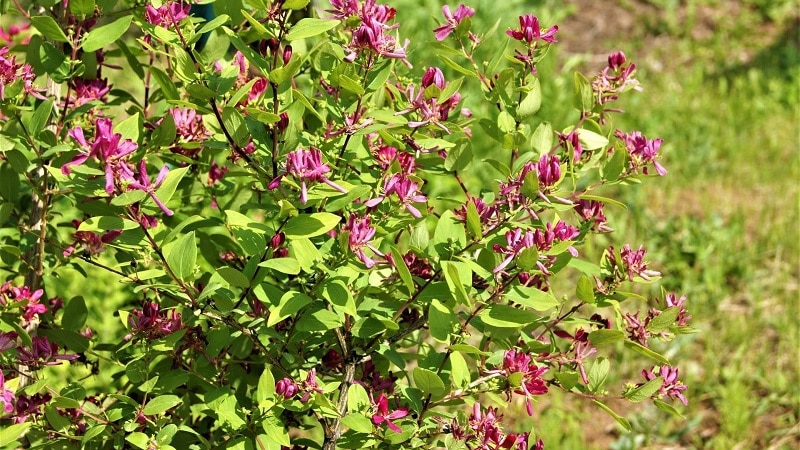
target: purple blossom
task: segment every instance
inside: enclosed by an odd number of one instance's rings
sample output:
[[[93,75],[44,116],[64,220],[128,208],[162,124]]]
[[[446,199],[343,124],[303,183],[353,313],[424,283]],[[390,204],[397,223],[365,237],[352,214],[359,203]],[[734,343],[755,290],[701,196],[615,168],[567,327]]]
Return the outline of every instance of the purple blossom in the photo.
[[[4,374],[2,370],[0,370],[0,402],[3,406],[2,412],[9,414],[14,411],[15,400],[15,396],[14,391],[6,388],[5,383],[5,378]]]
[[[101,253],[105,250],[105,245],[115,239],[122,234],[122,230],[110,230],[102,235],[89,231],[77,231],[73,234],[74,242],[63,251],[63,256],[68,257],[73,253],[78,245],[91,256]],[[73,220],[72,223],[77,230],[82,222],[78,220]]]
[[[145,8],[145,17],[148,22],[157,26],[162,26],[166,28],[176,24],[186,17],[188,17],[191,6],[190,4],[182,2],[168,1],[158,8],[148,5]]]
[[[350,17],[358,15],[360,10],[358,0],[330,0],[331,5],[333,6],[333,10],[325,10],[333,14],[333,18],[341,20],[345,20]]]
[[[384,145],[379,147],[374,153],[375,160],[377,161],[382,170],[387,171],[392,163],[396,161],[398,163],[401,173],[406,175],[410,175],[414,173],[416,166],[416,160],[413,154],[411,153],[400,151],[393,147]]]
[[[312,147],[310,150],[299,149],[287,154],[286,168],[286,172],[272,180],[268,187],[271,189],[277,188],[283,176],[287,175],[291,175],[301,181],[301,203],[307,204],[307,190],[306,181],[322,182],[343,193],[347,193],[346,190],[328,179],[325,175],[331,170],[329,166],[321,161],[321,151]]]
[[[9,332],[0,332],[0,353],[1,353],[15,346],[15,343],[18,336],[16,332],[13,331]]]
[[[630,281],[632,282],[635,274],[648,281],[653,277],[661,276],[659,272],[647,269],[647,264],[644,260],[644,255],[647,253],[643,246],[640,246],[638,250],[632,250],[629,244],[625,244],[620,252],[622,263]]]
[[[211,133],[205,127],[202,120],[202,116],[197,114],[194,109],[187,107],[175,107],[168,110],[173,119],[175,125],[177,137],[186,142],[203,142]]]
[[[432,85],[436,86],[440,89],[445,89],[446,83],[443,72],[437,67],[429,67],[426,71],[422,78],[421,83],[422,88],[426,88]]]
[[[620,93],[628,89],[642,90],[638,82],[634,77],[636,66],[632,63],[625,67],[627,60],[624,53],[620,51],[609,55],[607,67],[599,74],[595,76],[592,82],[592,90],[597,95],[598,104],[602,105],[608,102],[617,100]]]
[[[410,107],[395,114],[402,115],[413,111],[419,115],[419,120],[413,121],[409,121],[408,125],[413,128],[418,128],[428,124],[436,125],[449,134],[449,130],[440,122],[447,121],[451,112],[456,109],[461,100],[461,94],[455,93],[446,100],[442,101],[436,96],[426,96],[426,86],[435,85],[443,90],[447,85],[440,70],[434,67],[425,72],[420,89],[412,84],[407,87],[405,93],[407,99]]]
[[[659,392],[659,396],[666,396],[679,399],[684,405],[688,405],[688,401],[683,392],[689,388],[678,380],[678,369],[668,365],[664,365],[659,367],[651,367],[650,370],[643,370],[642,374],[648,382],[660,376],[664,379]]]
[[[348,240],[350,250],[357,255],[367,268],[372,268],[377,263],[365,253],[365,248],[370,250],[380,257],[385,257],[381,252],[369,243],[375,234],[375,230],[370,224],[371,219],[367,216],[359,217],[354,213],[349,217],[348,221],[342,230],[349,233]]]
[[[140,162],[139,171],[136,179],[130,182],[129,187],[133,189],[140,190],[148,194],[150,197],[168,217],[174,214],[155,194],[156,189],[161,185],[168,175],[169,169],[166,165],[161,169],[155,181],[152,184],[146,171],[146,164],[143,158]]]
[[[4,47],[0,49],[0,100],[5,100],[5,88],[15,82],[20,80],[23,84],[23,89],[28,93],[40,99],[46,99],[33,88],[33,82],[35,76],[30,65],[26,64],[16,64],[16,58],[14,55],[7,59],[6,55],[9,51],[9,47]]]
[[[106,192],[110,194],[114,193],[115,180],[122,181],[130,181],[134,177],[127,163],[128,156],[137,149],[138,145],[129,139],[122,140],[121,134],[114,133],[111,120],[106,118],[99,118],[95,124],[96,128],[93,143],[89,144],[85,137],[82,129],[78,126],[69,131],[69,135],[81,146],[81,152],[69,162],[62,166],[61,170],[63,174],[68,175],[71,171],[71,166],[83,164],[88,158],[93,157],[105,164],[106,184]]]
[[[509,230],[506,234],[507,247],[503,247],[496,243],[493,248],[495,252],[506,255],[506,258],[492,271],[497,274],[510,264],[513,259],[521,254],[524,250],[534,248],[541,252],[545,252],[551,249],[553,245],[556,241],[568,241],[573,239],[579,235],[579,231],[573,227],[560,220],[554,224],[548,222],[545,229],[525,230],[518,228],[514,230]],[[543,273],[549,274],[548,270],[543,261],[549,262],[550,258],[544,255],[540,255],[540,259],[536,264]],[[577,252],[573,246],[568,249],[573,256],[577,256]]]
[[[441,26],[433,30],[438,41],[441,41],[447,38],[465,18],[474,16],[475,10],[461,3],[456,9],[455,12],[451,12],[450,6],[446,5],[442,6],[442,12],[445,18],[445,23]]]
[[[656,160],[658,153],[664,140],[657,138],[649,141],[641,132],[636,131],[626,134],[617,129],[616,136],[624,142],[630,159],[630,170],[636,174],[641,167],[644,174],[648,174],[648,169],[647,164],[652,163],[659,175],[663,176],[667,174],[667,170]]]
[[[523,375],[520,385],[516,387],[515,392],[526,396],[526,410],[530,417],[534,414],[531,400],[531,396],[547,394],[548,390],[547,386],[541,376],[549,369],[545,366],[539,367],[534,363],[530,355],[526,353],[519,353],[513,349],[505,351],[503,362],[502,371],[506,377],[510,377],[515,373],[522,373]]]
[[[288,378],[283,378],[276,383],[275,389],[277,394],[283,397],[288,400],[296,394],[299,390],[297,384],[292,380]]]
[[[373,401],[373,411],[372,420],[373,424],[377,426],[385,423],[389,429],[397,433],[401,433],[402,431],[396,424],[391,421],[405,417],[409,414],[407,407],[402,407],[390,412],[388,403],[388,399],[384,393],[381,393],[377,401]]]
[[[397,196],[401,203],[403,208],[408,210],[411,215],[417,218],[422,218],[420,211],[411,203],[423,203],[427,202],[427,198],[418,191],[418,184],[405,177],[403,174],[395,174],[386,181],[383,188],[383,195],[370,200],[365,203],[370,208],[375,207],[387,197],[393,194]]]
[[[132,332],[124,337],[124,341],[129,341],[135,336],[143,336],[150,340],[160,338],[173,333],[183,328],[180,314],[173,309],[168,312],[160,310],[160,306],[154,302],[146,301],[141,311],[137,309],[132,310],[128,318],[128,324]]]
[[[361,20],[360,25],[352,32],[352,40],[346,48],[350,52],[345,57],[346,61],[353,62],[360,52],[371,52],[382,57],[400,59],[410,67],[410,63],[406,60],[406,49],[409,43],[407,39],[402,47],[398,45],[395,38],[385,33],[400,26],[387,24],[396,16],[396,10],[386,5],[376,5],[374,0],[365,0],[358,15]],[[344,14],[349,11],[349,7],[344,7],[340,12]]]
[[[554,26],[548,29],[546,32],[542,33],[538,17],[534,15],[529,14],[520,16],[519,19],[520,28],[517,30],[508,30],[507,35],[517,40],[526,42],[530,45],[539,40],[542,40],[549,43],[556,43],[555,35],[558,30],[558,26]]]
[[[474,205],[481,223],[485,227],[491,227],[496,225],[500,221],[499,212],[496,205],[488,205],[480,198],[469,196],[468,198],[460,208],[454,211],[455,217],[461,221],[466,222],[468,207],[471,202]]]
[[[111,88],[106,78],[99,78],[91,80],[86,80],[81,78],[77,78],[72,81],[72,100],[68,103],[72,107],[77,107],[93,101],[106,102],[106,95],[110,92]]]
[[[455,425],[453,433],[454,437],[470,442],[474,441],[476,445],[471,445],[468,447],[483,450],[509,449],[520,450],[528,450],[529,433],[513,434],[514,433],[505,434],[502,429],[500,421],[504,416],[498,413],[497,408],[488,407],[485,412],[481,410],[480,404],[476,402],[473,406],[473,413],[468,417],[469,434]]]
[[[603,202],[592,200],[581,199],[575,202],[574,209],[583,222],[591,223],[591,229],[598,232],[604,233],[613,231],[613,229],[608,226],[606,217],[603,212]]]
[[[682,295],[679,299],[675,293],[671,293],[666,295],[665,300],[666,308],[679,307],[679,312],[676,318],[676,324],[679,326],[684,326],[688,325],[688,321],[693,317],[688,314],[684,304],[686,300],[686,296]]]
[[[19,346],[17,348],[18,353],[17,358],[19,362],[32,368],[36,368],[47,365],[58,365],[65,360],[69,361],[77,359],[80,355],[74,354],[69,355],[58,353],[58,344],[51,342],[44,336],[32,336],[32,344],[30,348]]]
[[[318,383],[316,379],[316,369],[312,368],[307,374],[306,379],[300,383],[299,390],[303,392],[303,394],[300,400],[303,403],[307,403],[309,400],[311,395],[317,393],[323,393],[324,391],[320,388]]]

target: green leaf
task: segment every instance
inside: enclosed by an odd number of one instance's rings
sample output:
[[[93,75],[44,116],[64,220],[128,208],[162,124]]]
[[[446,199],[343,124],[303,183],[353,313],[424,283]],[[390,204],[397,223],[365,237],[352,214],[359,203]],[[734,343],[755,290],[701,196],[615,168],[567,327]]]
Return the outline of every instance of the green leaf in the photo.
[[[374,429],[374,425],[369,418],[362,414],[356,413],[350,413],[343,417],[341,421],[344,425],[348,427],[352,430],[356,432],[363,433],[372,433]]]
[[[94,12],[95,4],[95,0],[69,0],[69,8],[70,12],[78,16],[90,15]]]
[[[97,231],[120,230],[127,230],[139,228],[140,225],[136,222],[118,217],[112,216],[101,216],[99,217],[92,217],[82,222],[78,228],[78,231],[92,231],[97,232]]]
[[[444,394],[446,389],[442,379],[433,371],[419,367],[416,367],[413,372],[414,385],[425,394],[429,394],[433,396],[439,396]]]
[[[596,330],[590,333],[589,338],[590,343],[595,346],[600,346],[608,344],[625,340],[625,335],[622,331],[618,330],[606,329],[599,329],[601,330]]]
[[[259,263],[259,266],[268,268],[285,274],[296,275],[300,273],[301,268],[300,264],[296,259],[288,257],[281,258],[275,258]]]
[[[541,107],[542,99],[542,95],[540,83],[538,78],[533,78],[533,84],[528,92],[526,93],[517,110],[517,120],[523,120],[537,113]]]
[[[296,327],[297,331],[312,332],[324,331],[339,327],[345,322],[335,313],[317,306],[318,309],[312,312],[306,312],[298,321]]]
[[[429,329],[431,336],[435,339],[441,342],[449,342],[449,336],[453,331],[453,326],[457,321],[457,316],[448,308],[437,299],[433,299],[430,304],[428,311]]]
[[[322,213],[304,214],[289,219],[284,228],[284,232],[288,240],[289,239],[308,238],[321,235],[326,233],[335,227],[340,222],[341,217],[331,213],[321,212]]]
[[[133,432],[126,436],[125,440],[135,447],[143,450],[148,448],[149,441],[149,437],[145,434],[141,432]]]
[[[411,234],[409,246],[423,253],[426,253],[429,241],[429,233],[425,221],[420,221],[416,224],[415,224]]]
[[[653,402],[655,406],[664,411],[672,415],[677,418],[684,419],[684,417],[676,408],[669,404],[663,401],[655,399]]]
[[[362,385],[353,383],[348,389],[347,406],[347,410],[351,412],[360,411],[364,411],[370,408],[371,403],[366,389]]]
[[[224,107],[222,113],[223,123],[228,131],[230,132],[234,141],[241,144],[248,136],[249,132],[247,127],[245,124],[245,120],[243,115],[237,108],[229,107]]]
[[[594,106],[594,96],[591,85],[587,78],[579,72],[574,72],[574,105],[579,111],[588,112],[592,110]]]
[[[269,441],[271,441],[283,447],[291,447],[291,444],[289,434],[281,420],[273,415],[267,415],[262,422],[262,426],[267,435]],[[242,420],[242,425],[246,425],[245,424]],[[235,396],[231,398],[235,400]]]
[[[269,366],[265,366],[261,375],[259,378],[258,384],[255,396],[256,402],[259,405],[266,400],[273,398],[275,394],[275,381]]]
[[[195,238],[195,232],[193,231],[181,237],[170,249],[169,252],[165,255],[166,261],[175,276],[184,282],[193,275],[195,268],[197,256],[197,246]]]
[[[165,204],[169,202],[174,194],[180,181],[189,171],[192,167],[188,166],[170,170],[160,187],[156,191],[155,195]],[[144,205],[152,211],[160,211],[160,210],[153,200],[148,197],[145,201]]]
[[[308,296],[295,291],[288,291],[281,298],[278,306],[270,311],[270,315],[267,321],[267,326],[271,327],[293,314],[297,313],[301,309],[311,303],[312,299]]]
[[[446,281],[451,293],[458,304],[461,304],[469,307],[471,305],[471,301],[460,278],[458,267],[453,263],[449,261],[443,261],[441,264]]]
[[[472,381],[472,379],[468,364],[464,357],[460,352],[455,351],[450,354],[451,377],[453,386],[462,389],[466,389]]]
[[[631,431],[632,429],[630,422],[625,418],[615,413],[612,409],[601,402],[597,400],[592,400],[596,405],[609,414],[627,431]]]
[[[520,305],[542,312],[560,306],[559,301],[554,297],[552,293],[542,291],[533,287],[515,286],[506,293],[506,298]]]
[[[35,110],[28,123],[28,131],[30,135],[36,137],[43,131],[52,112],[53,106],[53,99],[48,99],[40,104]]]
[[[12,168],[9,164],[0,164],[0,195],[8,201],[12,203],[16,202],[18,200],[21,186],[19,176]]]
[[[592,366],[588,374],[588,387],[591,393],[597,393],[603,386],[607,380],[610,369],[610,363],[608,359],[604,357],[599,357]]]
[[[88,312],[84,298],[81,296],[73,298],[66,303],[63,314],[61,324],[62,328],[69,331],[80,331],[84,326],[88,316]]]
[[[48,39],[58,42],[69,42],[69,40],[62,29],[52,17],[48,16],[37,16],[35,17],[30,17],[31,25],[44,35]]]
[[[243,288],[246,288],[250,286],[250,281],[243,273],[236,269],[231,267],[222,267],[217,269],[217,273],[226,281],[232,286]]]
[[[125,34],[130,26],[133,16],[128,14],[110,23],[91,30],[85,36],[80,47],[86,52],[93,52],[102,48],[118,39]]]
[[[647,331],[657,334],[667,330],[671,326],[674,324],[680,311],[680,306],[676,306],[664,310],[650,321],[646,327]]]
[[[584,149],[585,150],[593,150],[605,147],[608,145],[609,141],[606,137],[589,130],[580,127],[577,131],[579,141]]]
[[[630,349],[642,355],[652,359],[662,364],[666,365],[670,365],[669,360],[665,357],[658,353],[633,341],[625,341],[624,345]]]
[[[577,284],[576,291],[576,296],[581,300],[588,303],[594,303],[595,299],[594,292],[594,284],[590,278],[586,275],[582,275],[579,279]]]
[[[624,397],[635,403],[643,401],[649,398],[654,394],[659,391],[663,383],[663,377],[657,377],[625,393]]]
[[[282,9],[299,10],[303,9],[309,4],[310,0],[287,0],[282,4]]]
[[[183,402],[177,395],[163,395],[151,399],[145,406],[142,411],[144,415],[155,415],[162,414],[172,408]]]
[[[23,423],[15,424],[3,426],[0,430],[0,447],[4,448],[10,444],[14,442],[26,432],[32,423],[33,422],[25,422]]]
[[[559,383],[565,390],[569,391],[579,382],[580,376],[578,372],[570,371],[564,371],[560,372],[557,372],[554,374]]]
[[[540,317],[532,312],[520,308],[516,308],[506,305],[495,304],[488,307],[478,315],[482,321],[487,325],[499,328],[518,328],[533,323]]]
[[[398,250],[393,246],[391,248],[391,252],[398,274],[404,285],[407,289],[406,293],[410,294],[414,291],[415,285],[411,274],[402,256]]]
[[[616,181],[623,172],[624,171],[627,158],[625,151],[617,148],[611,158],[602,169],[602,175],[605,180],[612,181]]]
[[[296,259],[300,265],[303,271],[309,273],[313,272],[316,262],[322,260],[322,254],[309,239],[303,238],[292,240],[289,243],[290,255]]]
[[[84,447],[98,436],[102,435],[106,431],[107,427],[106,425],[96,425],[87,429],[87,430],[81,439],[81,442]]]
[[[538,155],[546,154],[553,146],[553,128],[549,122],[543,122],[536,128],[533,134],[531,143],[533,148],[537,151]]]
[[[320,19],[312,18],[304,18],[300,20],[290,29],[285,38],[289,42],[296,40],[307,38],[322,34],[334,28],[340,24],[339,20]]]
[[[357,316],[357,311],[355,301],[352,295],[345,284],[345,283],[339,280],[334,280],[323,285],[322,292],[322,297],[328,300],[335,310],[351,316]]]

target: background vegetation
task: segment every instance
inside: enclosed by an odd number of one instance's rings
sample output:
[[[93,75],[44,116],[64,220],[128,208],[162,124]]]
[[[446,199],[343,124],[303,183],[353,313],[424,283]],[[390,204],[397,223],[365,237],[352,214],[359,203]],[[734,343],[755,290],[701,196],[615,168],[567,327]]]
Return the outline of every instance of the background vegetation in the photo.
[[[637,431],[623,434],[613,420],[587,404],[575,402],[574,410],[550,409],[543,402],[534,424],[549,448],[742,448],[796,449],[800,443],[800,369],[797,350],[800,346],[800,232],[800,16],[800,11],[794,1],[728,0],[508,1],[475,0],[466,2],[477,10],[475,20],[489,24],[531,12],[542,18],[543,25],[559,24],[555,57],[544,60],[561,71],[557,79],[542,79],[548,118],[555,111],[568,115],[571,98],[559,98],[558,87],[570,82],[574,69],[590,74],[603,68],[607,54],[620,49],[637,65],[644,92],[628,94],[621,103],[628,113],[615,118],[617,127],[626,131],[637,129],[649,137],[662,137],[666,177],[648,181],[626,196],[627,207],[637,214],[618,214],[620,223],[609,208],[612,225],[633,244],[645,244],[652,264],[665,272],[660,284],[652,285],[651,299],[663,288],[688,295],[692,324],[702,332],[679,339],[679,351],[669,357],[683,369],[682,378],[690,387],[690,406],[684,409],[685,421],[671,419],[657,410],[644,410],[632,418]],[[409,37],[416,52],[428,51],[419,44],[430,39],[441,2],[396,1],[402,34]],[[495,148],[476,131],[473,149],[477,158]],[[640,368],[621,357],[616,363],[633,371]],[[436,55],[431,51],[429,64],[437,64]],[[550,395],[551,402],[571,401]]]

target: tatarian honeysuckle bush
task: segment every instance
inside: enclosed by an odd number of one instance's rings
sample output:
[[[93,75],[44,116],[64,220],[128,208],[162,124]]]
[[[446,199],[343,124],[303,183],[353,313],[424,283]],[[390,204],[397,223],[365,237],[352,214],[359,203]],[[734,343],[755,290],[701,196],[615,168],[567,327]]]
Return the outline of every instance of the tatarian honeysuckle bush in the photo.
[[[573,123],[554,124],[539,115],[545,74],[536,67],[564,31],[529,14],[487,30],[473,29],[469,5],[444,6],[428,42],[408,42],[393,7],[370,0],[333,0],[324,5],[302,0],[168,1],[42,0],[1,3],[16,24],[1,31],[0,81],[0,445],[15,447],[162,448],[358,448],[541,449],[546,444],[514,414],[535,416],[538,402],[554,390],[564,391],[630,429],[629,422],[606,404],[650,402],[673,415],[688,400],[678,370],[659,352],[674,335],[691,332],[686,297],[666,292],[654,300],[636,294],[635,285],[659,278],[642,247],[615,236],[603,208],[625,206],[603,193],[668,173],[658,160],[662,140],[613,126],[617,97],[640,89],[634,66],[621,51],[611,54],[601,73],[574,76]],[[640,353],[641,372],[623,384],[608,384],[614,354],[621,351]],[[415,66],[414,51],[435,51],[441,67]],[[121,310],[108,309],[107,299],[86,296],[108,290],[125,299]],[[472,136],[480,134],[494,140],[492,149],[473,149]],[[465,181],[491,172],[497,182],[479,187]],[[90,319],[115,315],[118,329]],[[474,112],[466,108],[465,92],[483,94],[471,100]],[[84,277],[69,283],[58,282],[69,273]]]

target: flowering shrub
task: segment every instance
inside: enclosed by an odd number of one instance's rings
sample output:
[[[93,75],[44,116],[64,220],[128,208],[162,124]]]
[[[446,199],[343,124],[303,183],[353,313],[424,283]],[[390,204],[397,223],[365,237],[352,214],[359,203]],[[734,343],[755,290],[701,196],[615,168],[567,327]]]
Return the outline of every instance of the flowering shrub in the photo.
[[[393,7],[370,0],[331,0],[328,10],[310,9],[308,0],[187,3],[40,1],[15,13],[20,22],[2,33],[5,44],[0,51],[0,231],[0,445],[162,448],[544,448],[545,442],[528,430],[518,430],[507,402],[521,402],[532,416],[540,398],[557,389],[593,403],[629,429],[629,423],[605,404],[606,399],[648,400],[676,415],[672,399],[688,403],[676,367],[649,345],[689,331],[685,297],[668,294],[643,318],[622,305],[643,300],[628,289],[660,275],[648,265],[645,248],[608,247],[598,262],[585,249],[612,230],[603,207],[622,204],[599,194],[599,189],[667,173],[658,161],[661,140],[612,126],[613,101],[638,86],[634,67],[620,51],[610,55],[606,69],[590,78],[574,75],[575,121],[558,129],[538,114],[543,100],[537,65],[562,32],[528,13],[496,34],[472,29],[473,8],[444,6],[431,39],[443,66],[416,67],[404,36]],[[642,354],[642,377],[621,386],[608,386],[612,352],[620,348]],[[104,289],[81,289],[82,284],[111,283],[125,304],[118,312],[109,309],[107,299],[83,297]],[[487,42],[507,39],[514,50],[482,63],[479,56]],[[495,174],[496,186],[476,186],[463,181],[476,172]],[[462,94],[470,86],[487,108],[466,109]],[[481,134],[497,141],[493,149],[472,148],[471,136]],[[121,328],[105,329],[95,318],[118,314]],[[66,273],[85,277],[64,288]]]

